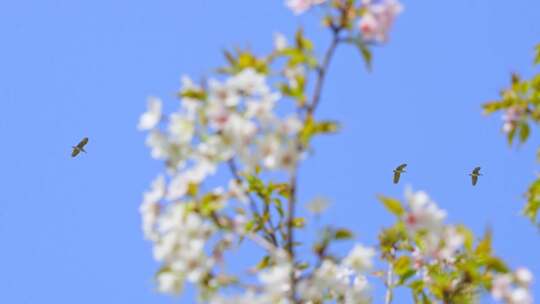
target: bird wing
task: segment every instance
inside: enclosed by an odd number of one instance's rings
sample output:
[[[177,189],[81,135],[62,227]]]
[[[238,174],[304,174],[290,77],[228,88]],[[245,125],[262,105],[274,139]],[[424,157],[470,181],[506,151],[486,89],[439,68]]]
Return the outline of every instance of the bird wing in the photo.
[[[482,167],[476,167],[475,169],[474,167],[473,174],[479,174],[479,172],[481,168]]]
[[[400,172],[396,170],[397,171],[394,171],[393,183],[396,184],[399,182],[400,176]]]
[[[476,175],[471,175],[472,179],[472,185],[475,186],[477,182],[478,178],[478,176]]]
[[[80,149],[84,148],[84,147],[88,142],[88,137],[86,137],[82,139],[77,145],[78,148]]]
[[[76,148],[73,148],[73,150],[71,156],[73,157],[77,156],[80,152],[80,150]]]
[[[408,165],[405,163],[404,163],[400,165],[395,169],[401,171],[402,170]]]

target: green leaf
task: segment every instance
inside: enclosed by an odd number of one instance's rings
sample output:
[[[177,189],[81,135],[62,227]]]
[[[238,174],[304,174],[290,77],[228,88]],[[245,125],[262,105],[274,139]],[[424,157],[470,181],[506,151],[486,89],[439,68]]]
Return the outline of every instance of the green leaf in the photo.
[[[530,129],[528,124],[526,122],[522,122],[520,126],[520,132],[519,134],[520,142],[523,143],[528,139],[530,133]]]
[[[399,200],[379,195],[378,197],[379,199],[388,210],[393,214],[399,217],[403,215],[405,213],[405,209],[402,206],[400,201]]]
[[[373,59],[371,50],[369,48],[365,42],[360,38],[352,38],[354,39],[349,39],[348,41],[356,46],[360,53],[365,63],[367,70],[370,71],[372,70],[372,59]]]
[[[264,269],[268,267],[270,263],[270,256],[266,255],[267,256],[264,256],[262,260],[257,264],[256,269],[260,270]]]
[[[488,102],[482,105],[483,111],[484,109],[484,114],[488,115],[500,110],[503,108],[503,104],[501,102],[497,101],[490,101],[492,102]]]
[[[314,133],[335,133],[339,131],[340,127],[339,123],[335,121],[320,121],[315,124],[314,129]]]
[[[535,55],[534,64],[540,64],[540,44],[538,44],[535,49],[536,54]]]
[[[484,237],[479,243],[477,246],[476,250],[476,254],[482,258],[483,257],[488,257],[491,255],[492,249],[492,233],[490,229],[487,229],[484,235]]]
[[[351,239],[355,236],[354,235],[350,230],[342,228],[343,229],[337,229],[334,234],[334,239],[337,240],[346,240]]]
[[[296,218],[294,218],[292,222],[293,227],[297,228],[301,228],[305,226],[305,219],[300,217]]]
[[[514,137],[516,133],[516,129],[515,127],[513,128],[508,132],[507,136],[507,140],[510,146],[511,145],[512,145]]]
[[[188,89],[190,90],[184,90],[179,93],[179,96],[182,98],[188,98],[198,100],[205,100],[206,98],[206,92],[202,91],[204,90]]]
[[[490,257],[487,261],[485,266],[500,273],[506,273],[510,270],[509,269],[504,262],[500,259],[496,257]]]
[[[410,257],[408,256],[402,256],[392,263],[395,270],[395,272],[399,277],[400,278],[398,284],[401,285],[409,278],[413,276],[416,272],[416,270],[412,268],[412,262]]]
[[[273,201],[276,209],[280,216],[283,217],[284,215],[284,211],[283,209],[281,200],[277,198],[274,198]]]

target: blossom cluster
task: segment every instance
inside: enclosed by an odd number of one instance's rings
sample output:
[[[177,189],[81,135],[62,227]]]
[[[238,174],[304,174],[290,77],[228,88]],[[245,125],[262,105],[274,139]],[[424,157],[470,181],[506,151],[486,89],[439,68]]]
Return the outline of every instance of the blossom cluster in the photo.
[[[362,0],[359,8],[353,13],[360,16],[356,26],[365,41],[382,42],[386,42],[388,39],[388,34],[396,18],[403,10],[403,5],[397,0]],[[315,6],[323,4],[328,0],[287,0],[286,4],[294,13],[298,15],[303,13]]]
[[[493,279],[492,294],[493,298],[508,304],[529,304],[533,303],[533,299],[529,289],[529,287],[533,279],[532,273],[527,268],[517,268],[514,273],[500,274]]]
[[[357,245],[339,262],[329,259],[324,259],[317,268],[310,273],[295,270],[295,280],[297,280],[297,295],[301,303],[320,303],[333,300],[348,304],[371,303],[370,289],[365,272],[372,270],[375,252],[373,248]],[[290,275],[292,266],[285,252],[278,250],[275,264],[267,269],[259,273],[258,279],[261,284],[259,291],[252,289],[241,295],[227,297],[217,294],[210,303],[215,304],[251,303],[257,304],[290,303],[287,295],[291,292]]]
[[[426,296],[425,288],[429,286],[430,293],[436,298],[452,302],[470,301],[482,288],[485,292],[490,292],[494,299],[513,304],[527,304],[532,303],[532,297],[529,290],[529,286],[532,281],[532,274],[525,268],[518,268],[514,273],[510,273],[507,266],[499,259],[492,254],[491,241],[491,235],[489,231],[474,249],[472,232],[463,226],[446,224],[446,211],[442,209],[423,191],[412,191],[409,187],[405,193],[406,203],[403,207],[398,200],[382,198],[383,204],[398,217],[399,221],[393,228],[384,231],[380,238],[383,255],[395,268],[399,284],[413,286],[413,294]],[[479,273],[484,273],[484,277],[480,276]],[[487,286],[492,286],[490,290]]]

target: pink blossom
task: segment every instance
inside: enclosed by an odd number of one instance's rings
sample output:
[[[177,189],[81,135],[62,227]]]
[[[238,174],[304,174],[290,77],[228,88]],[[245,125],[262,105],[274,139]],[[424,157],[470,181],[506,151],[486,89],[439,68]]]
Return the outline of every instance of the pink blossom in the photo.
[[[321,4],[327,1],[325,0],[286,0],[286,5],[297,15],[299,15],[310,9],[312,6]]]
[[[398,0],[384,0],[373,3],[372,1],[368,0],[364,2],[366,10],[359,23],[359,29],[362,34],[364,39],[368,41],[386,42],[388,38],[388,33],[392,26],[397,15],[403,11],[403,7]]]

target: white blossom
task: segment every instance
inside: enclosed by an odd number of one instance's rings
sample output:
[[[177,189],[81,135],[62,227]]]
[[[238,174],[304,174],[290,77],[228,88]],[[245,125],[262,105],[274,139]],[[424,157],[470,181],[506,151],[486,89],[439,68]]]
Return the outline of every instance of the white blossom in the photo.
[[[209,79],[209,93],[210,91],[209,100],[212,102],[216,102],[228,107],[232,107],[237,105],[240,101],[240,97],[236,88],[229,84],[224,84],[214,79]]]
[[[158,274],[156,279],[157,281],[157,288],[159,292],[172,294],[176,294],[182,292],[184,282],[182,277],[177,274],[172,273],[167,271]]]
[[[162,113],[162,104],[161,100],[155,97],[150,97],[147,102],[147,111],[141,115],[138,126],[139,130],[149,130],[153,128],[160,122]]]
[[[193,137],[195,128],[193,120],[189,119],[185,116],[178,113],[174,113],[170,115],[169,132],[173,141],[180,144],[186,144],[190,143]]]
[[[531,284],[533,280],[533,275],[529,269],[522,267],[515,269],[515,276],[516,280],[520,285],[527,286]]]
[[[266,82],[265,76],[256,72],[253,68],[247,68],[242,71],[236,75],[228,79],[226,85],[232,89],[242,94],[247,95],[263,95],[268,94],[270,90]]]
[[[321,197],[316,197],[316,198],[310,201],[306,206],[307,210],[313,214],[317,215],[323,213],[328,207],[330,203],[328,199]]]
[[[405,194],[409,204],[409,209],[405,215],[405,222],[409,230],[414,231],[422,229],[426,229],[429,231],[433,231],[440,230],[443,226],[443,221],[446,217],[446,211],[439,209],[435,202],[431,201],[428,195],[424,191],[419,191],[414,193],[408,187]]]
[[[308,10],[313,6],[321,4],[327,1],[325,0],[286,0],[286,5],[297,15],[301,14]]]
[[[370,270],[373,266],[373,262],[372,260],[375,254],[375,250],[369,247],[365,247],[357,243],[349,253],[347,257],[343,261],[344,265],[350,267],[358,273]]]
[[[153,158],[158,159],[166,159],[169,155],[169,143],[166,135],[159,131],[154,129],[148,135],[146,139],[146,145],[151,148],[151,154]]]
[[[139,211],[142,217],[142,227],[145,238],[149,240],[156,240],[158,236],[155,230],[155,225],[156,225],[160,209],[159,201],[164,198],[165,192],[165,181],[164,176],[160,175],[153,181],[151,187],[150,191],[144,193],[143,203],[141,205]]]
[[[284,34],[280,33],[274,33],[274,47],[276,51],[282,51],[287,48],[288,44],[287,39]]]

